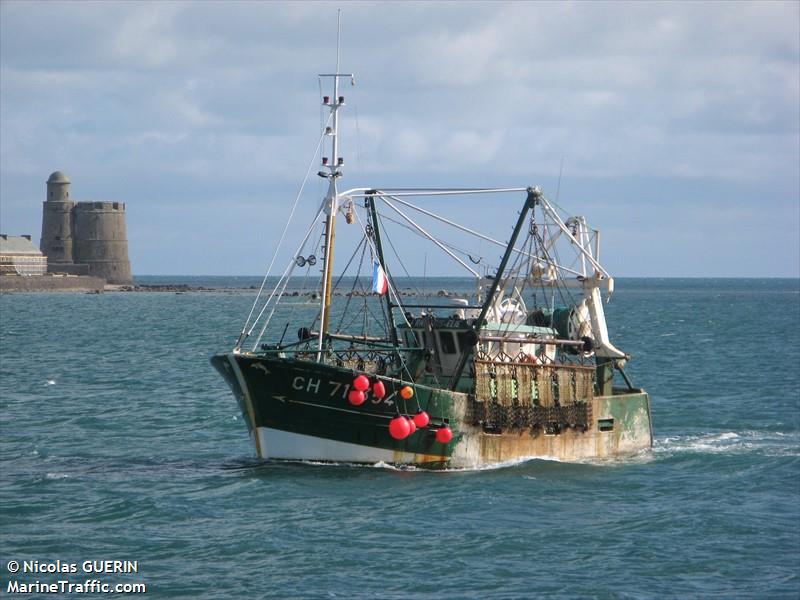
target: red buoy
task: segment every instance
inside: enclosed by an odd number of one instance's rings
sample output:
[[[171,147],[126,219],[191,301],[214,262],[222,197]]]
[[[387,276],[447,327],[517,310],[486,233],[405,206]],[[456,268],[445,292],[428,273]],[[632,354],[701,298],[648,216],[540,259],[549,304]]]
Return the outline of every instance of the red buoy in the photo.
[[[445,444],[451,441],[453,437],[453,433],[449,426],[445,425],[445,426],[437,430],[436,434],[436,438],[438,442]]]
[[[410,433],[410,427],[407,419],[402,416],[397,416],[389,422],[389,430],[390,434],[394,439],[399,440],[405,439]]]
[[[424,428],[429,424],[430,420],[429,415],[424,411],[420,410],[413,418],[415,425],[419,428]]]
[[[401,388],[400,393],[401,397],[406,400],[411,399],[414,395],[414,389],[409,386],[405,386]]]
[[[349,391],[348,396],[348,400],[351,404],[355,406],[359,406],[363,404],[366,400],[366,396],[364,392],[359,390],[354,389]]]
[[[382,381],[376,381],[373,385],[373,394],[375,398],[380,399],[384,398],[386,394],[385,386]]]
[[[363,375],[359,375],[353,379],[353,388],[359,391],[364,392],[370,387],[370,383],[368,378]]]
[[[409,417],[407,417],[407,421],[409,425],[409,435],[413,434],[417,429],[417,427],[413,419]]]

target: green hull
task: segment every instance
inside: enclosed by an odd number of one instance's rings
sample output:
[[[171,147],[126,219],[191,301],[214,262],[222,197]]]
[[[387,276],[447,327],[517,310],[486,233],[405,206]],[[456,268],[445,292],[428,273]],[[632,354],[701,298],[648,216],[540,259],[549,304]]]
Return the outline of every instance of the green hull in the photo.
[[[213,357],[212,364],[222,373],[237,397],[252,433],[264,428],[376,449],[391,453],[392,459],[406,455],[413,456],[412,462],[429,463],[447,462],[457,441],[457,424],[453,419],[454,403],[465,395],[421,385],[414,385],[415,396],[407,401],[400,396],[400,390],[406,383],[387,377],[371,377],[384,383],[386,395],[380,400],[367,393],[367,402],[356,408],[346,399],[356,373],[351,370],[313,362],[243,355],[223,354]],[[420,410],[427,411],[431,420],[429,427],[419,430],[404,440],[396,440],[389,434],[389,421],[399,415],[413,416]],[[448,424],[456,434],[450,443],[442,444],[436,440],[436,429]],[[258,454],[263,457],[274,456],[260,439],[255,435]],[[328,460],[326,456],[312,456],[280,457]],[[374,456],[387,456],[376,452]]]
[[[248,354],[220,354],[212,357],[212,363],[233,389],[253,437],[257,454],[263,458],[405,464],[468,467],[535,457],[570,461],[631,455],[652,446],[649,396],[640,390],[621,392],[595,397],[573,406],[581,410],[531,408],[528,413],[529,422],[503,428],[488,427],[477,413],[488,399],[415,383],[413,399],[401,399],[400,390],[407,382],[383,376],[369,375],[372,381],[383,381],[387,395],[380,400],[368,394],[366,403],[356,408],[346,399],[356,373],[350,369],[309,361]],[[403,440],[395,440],[389,433],[389,421],[398,415],[412,416],[420,410],[428,412],[431,423]],[[435,439],[437,429],[446,425],[453,431],[453,440],[443,445]],[[553,420],[540,427],[535,419]]]

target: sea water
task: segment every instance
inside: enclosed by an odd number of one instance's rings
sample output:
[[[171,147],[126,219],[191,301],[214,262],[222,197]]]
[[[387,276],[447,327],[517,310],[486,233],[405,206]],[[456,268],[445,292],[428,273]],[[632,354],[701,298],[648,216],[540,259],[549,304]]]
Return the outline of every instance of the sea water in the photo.
[[[653,397],[654,449],[629,459],[571,464],[535,460],[475,471],[429,472],[388,467],[265,462],[257,460],[233,395],[207,361],[213,352],[231,348],[249,310],[258,280],[193,278],[182,283],[245,289],[199,293],[139,293],[4,295],[0,297],[0,459],[0,595],[13,583],[145,583],[148,596],[170,598],[538,598],[798,598],[800,591],[800,287],[798,280],[623,279],[606,310],[613,343],[633,355],[627,371]],[[86,572],[84,562],[134,561],[135,572]],[[451,289],[459,282],[428,279],[429,287]],[[47,573],[55,565],[74,565],[76,573]]]

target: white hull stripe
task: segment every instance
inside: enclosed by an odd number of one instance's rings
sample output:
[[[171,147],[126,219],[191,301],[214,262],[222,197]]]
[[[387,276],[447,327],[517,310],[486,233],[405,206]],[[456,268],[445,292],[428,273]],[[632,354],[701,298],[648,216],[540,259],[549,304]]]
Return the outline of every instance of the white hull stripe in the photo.
[[[258,436],[263,458],[364,463],[376,463],[380,462],[412,464],[421,460],[422,455],[338,441],[263,427],[258,427]]]

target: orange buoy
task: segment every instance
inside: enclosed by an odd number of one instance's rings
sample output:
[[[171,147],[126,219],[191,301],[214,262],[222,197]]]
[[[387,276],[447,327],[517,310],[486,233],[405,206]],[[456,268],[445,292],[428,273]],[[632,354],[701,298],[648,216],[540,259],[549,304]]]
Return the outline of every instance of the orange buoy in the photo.
[[[405,386],[401,388],[400,393],[401,397],[406,400],[411,399],[414,395],[414,389],[409,386]]]
[[[389,428],[390,435],[396,440],[400,440],[404,439],[410,435],[410,427],[407,419],[402,416],[397,416],[390,421]]]
[[[446,425],[436,431],[436,437],[437,441],[444,444],[448,443],[452,440],[453,436],[452,430]]]

